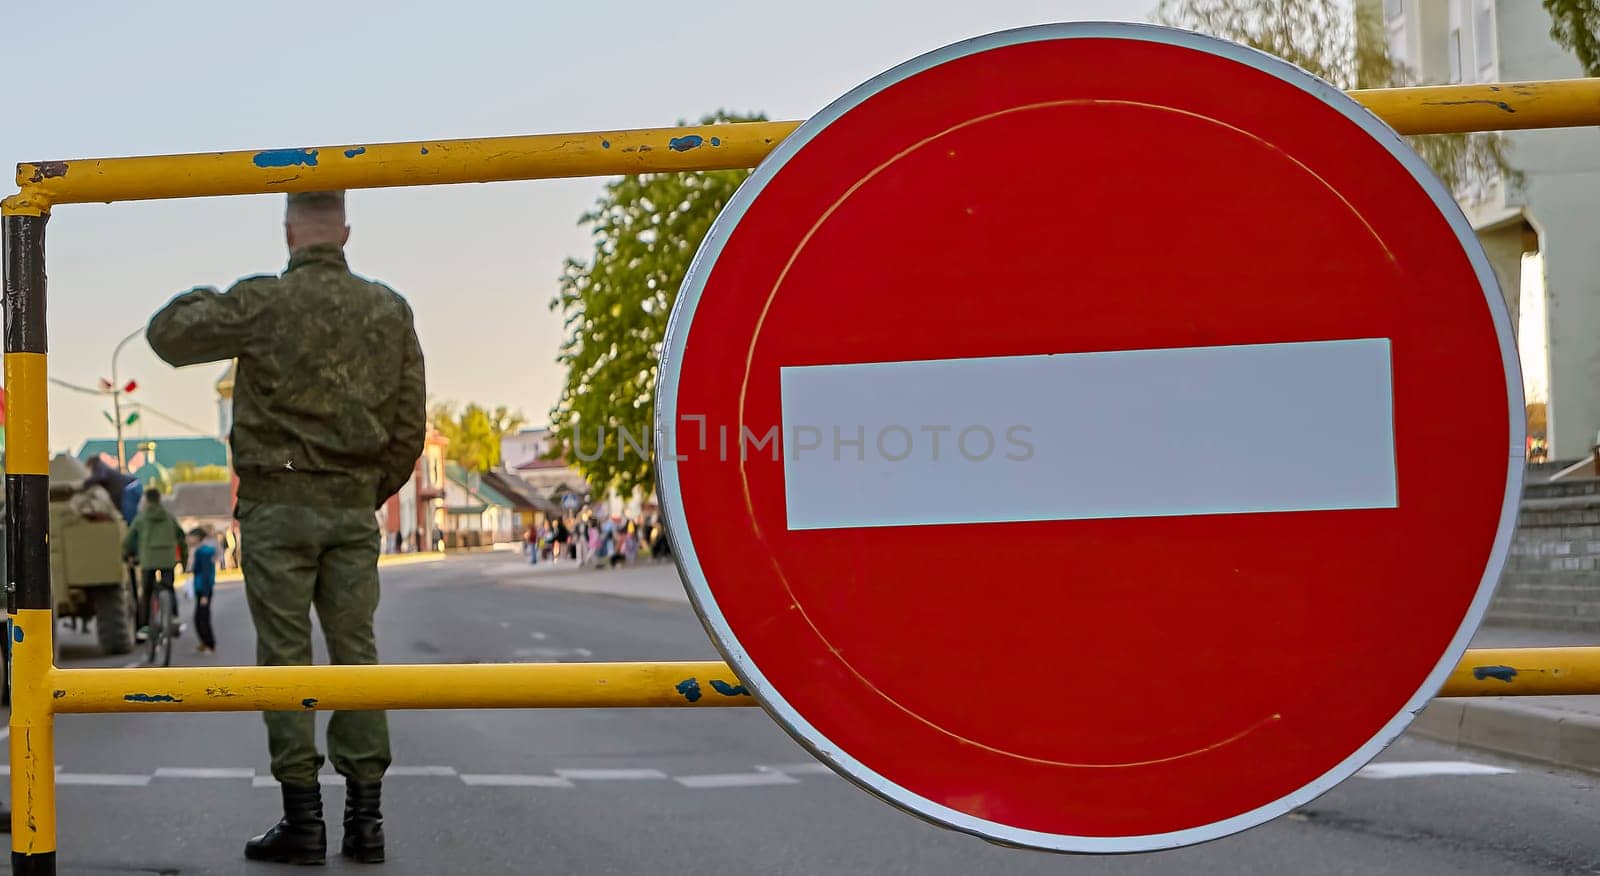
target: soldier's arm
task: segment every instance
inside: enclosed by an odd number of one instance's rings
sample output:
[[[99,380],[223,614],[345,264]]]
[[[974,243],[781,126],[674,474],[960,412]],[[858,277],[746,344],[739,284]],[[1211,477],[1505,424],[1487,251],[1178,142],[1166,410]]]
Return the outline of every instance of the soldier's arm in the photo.
[[[390,441],[383,452],[380,464],[383,473],[377,500],[379,506],[398,491],[413,474],[416,460],[422,452],[426,427],[425,371],[423,356],[408,307],[405,312],[406,321],[399,390],[392,420],[389,426]]]
[[[147,340],[153,351],[170,365],[181,366],[238,358],[242,350],[254,319],[251,306],[254,286],[265,278],[250,278],[235,284],[226,294],[209,287],[197,288],[178,296],[152,318],[147,331]]]

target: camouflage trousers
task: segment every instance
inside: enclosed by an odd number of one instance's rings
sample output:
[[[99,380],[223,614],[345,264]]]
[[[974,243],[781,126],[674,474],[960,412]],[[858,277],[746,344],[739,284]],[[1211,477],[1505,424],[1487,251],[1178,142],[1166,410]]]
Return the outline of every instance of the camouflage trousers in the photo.
[[[373,512],[356,509],[317,508],[239,500],[237,511],[247,598],[257,637],[258,665],[309,665],[313,660],[310,610],[314,604],[333,664],[376,664],[377,658],[373,621],[379,598],[378,559],[380,537]],[[327,727],[328,756],[338,774],[369,783],[381,779],[392,760],[385,712],[378,710],[333,713]],[[302,786],[317,784],[323,757],[316,746],[316,714],[310,710],[264,712],[273,775],[280,783]]]

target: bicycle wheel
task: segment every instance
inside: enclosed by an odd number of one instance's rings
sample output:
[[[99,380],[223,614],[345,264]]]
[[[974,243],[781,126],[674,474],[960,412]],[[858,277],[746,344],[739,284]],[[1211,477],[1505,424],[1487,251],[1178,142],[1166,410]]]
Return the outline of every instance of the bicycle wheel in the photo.
[[[171,666],[172,641],[175,630],[173,592],[169,589],[157,586],[150,600],[148,620],[149,628],[149,661],[150,665]]]

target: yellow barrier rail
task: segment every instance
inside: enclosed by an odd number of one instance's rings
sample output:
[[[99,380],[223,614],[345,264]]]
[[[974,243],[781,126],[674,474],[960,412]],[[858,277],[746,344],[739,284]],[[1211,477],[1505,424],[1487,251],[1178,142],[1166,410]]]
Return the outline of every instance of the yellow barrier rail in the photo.
[[[48,669],[39,685],[50,692],[49,711],[53,714],[131,712],[202,712],[282,710],[330,710],[732,707],[757,705],[729,666],[718,661],[699,662],[255,667],[112,669]],[[1600,647],[1469,650],[1438,696],[1445,697],[1572,695],[1600,692]]]
[[[17,165],[18,193],[4,199],[5,367],[9,399],[7,514],[13,648],[13,707],[10,718],[13,873],[55,873],[54,715],[73,713],[364,709],[702,707],[752,706],[756,703],[725,663],[654,663],[230,667],[182,669],[62,669],[55,666],[49,581],[44,226],[52,206],[64,204],[753,167],[800,124],[792,121],[506,137],[36,162]],[[1600,125],[1600,79],[1360,90],[1350,94],[1402,134],[1447,133]],[[1600,693],[1600,647],[1469,650],[1439,694],[1446,697]]]
[[[17,165],[18,194],[4,201],[6,214],[37,215],[62,204],[343,189],[468,183],[752,167],[800,124],[798,120],[483,138],[32,162]],[[1416,134],[1600,125],[1600,78],[1517,83],[1456,85],[1357,91],[1349,93],[1401,133]]]

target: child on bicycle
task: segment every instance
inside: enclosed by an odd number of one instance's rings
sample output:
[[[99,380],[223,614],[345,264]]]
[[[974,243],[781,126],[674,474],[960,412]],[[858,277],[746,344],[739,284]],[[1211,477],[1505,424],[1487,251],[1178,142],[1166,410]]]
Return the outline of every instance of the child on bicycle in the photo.
[[[141,586],[136,608],[136,622],[139,628],[138,639],[148,639],[150,621],[148,609],[156,586],[172,592],[175,566],[186,565],[188,546],[184,533],[178,522],[161,504],[161,492],[150,488],[145,493],[143,506],[135,517],[124,541],[124,556],[137,559],[141,572]],[[174,622],[177,617],[176,599],[171,601]]]

